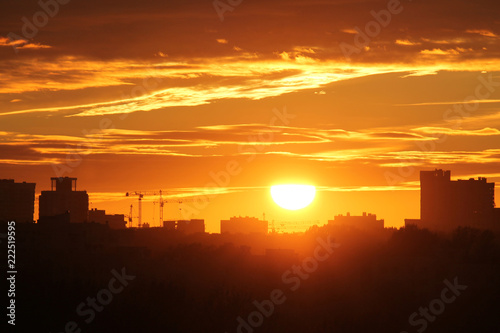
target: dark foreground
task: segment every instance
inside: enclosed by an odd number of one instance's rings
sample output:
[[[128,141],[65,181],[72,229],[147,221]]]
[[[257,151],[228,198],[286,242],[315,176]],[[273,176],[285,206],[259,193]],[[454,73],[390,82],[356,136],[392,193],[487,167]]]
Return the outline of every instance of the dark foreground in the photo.
[[[500,310],[500,254],[499,237],[492,232],[460,228],[450,235],[439,235],[418,229],[387,230],[375,233],[356,230],[334,230],[328,227],[315,228],[302,235],[237,236],[205,235],[185,235],[159,229],[112,231],[101,225],[76,225],[56,227],[17,224],[16,241],[15,326],[7,325],[14,332],[331,332],[498,332],[498,314]],[[4,240],[1,251],[8,252]]]

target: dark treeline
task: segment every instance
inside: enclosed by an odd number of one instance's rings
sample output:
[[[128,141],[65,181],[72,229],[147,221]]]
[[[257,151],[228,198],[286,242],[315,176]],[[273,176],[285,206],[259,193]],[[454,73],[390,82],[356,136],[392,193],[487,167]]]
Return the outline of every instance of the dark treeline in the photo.
[[[100,225],[74,225],[57,228],[17,224],[17,239],[16,330],[22,332],[142,332],[420,332],[497,332],[500,294],[500,247],[498,235],[490,231],[460,228],[447,236],[413,228],[369,232],[352,229],[334,229],[328,226],[311,228],[305,234],[257,236],[184,235],[159,229],[112,231]],[[445,282],[468,287],[451,291]],[[419,309],[434,307],[425,317]]]

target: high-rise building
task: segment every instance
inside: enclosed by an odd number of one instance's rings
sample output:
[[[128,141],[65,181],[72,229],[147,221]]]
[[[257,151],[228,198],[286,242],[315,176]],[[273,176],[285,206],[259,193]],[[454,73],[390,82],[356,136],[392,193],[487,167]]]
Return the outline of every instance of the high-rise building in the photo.
[[[15,183],[15,181],[11,179],[2,179],[0,182],[0,221],[6,221],[4,222],[15,221],[16,223],[29,222],[33,222],[35,195],[35,183]]]
[[[253,217],[239,217],[231,217],[230,220],[221,220],[221,234],[231,233],[234,234],[240,233],[245,234],[252,234],[256,233],[263,234],[268,234],[268,221],[262,221],[257,218]]]
[[[467,226],[481,228],[494,228],[500,226],[500,221],[497,221],[498,217],[498,209],[495,209],[494,192],[495,183],[488,183],[486,178],[480,177],[477,179],[471,178],[467,180],[459,179],[455,181],[451,181],[451,172],[448,170],[437,169],[433,171],[420,171],[421,197],[421,216],[420,221],[413,222],[424,228],[446,231],[452,230],[459,226]]]
[[[89,196],[86,191],[77,191],[76,186],[77,178],[62,177],[60,178],[51,178],[51,191],[42,191],[39,200],[39,217],[41,220],[45,217],[57,216],[69,212],[71,223],[83,223],[88,221]]]
[[[347,215],[338,215],[334,217],[334,220],[329,220],[328,224],[332,226],[338,226],[351,227],[356,228],[362,230],[384,230],[384,219],[378,220],[377,219],[375,214],[368,214],[364,212],[361,216],[351,216],[349,212]]]

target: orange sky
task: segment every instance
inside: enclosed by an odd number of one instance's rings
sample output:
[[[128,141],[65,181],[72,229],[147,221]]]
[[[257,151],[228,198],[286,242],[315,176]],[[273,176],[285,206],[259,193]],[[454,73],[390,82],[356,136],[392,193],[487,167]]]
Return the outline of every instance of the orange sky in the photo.
[[[36,1],[4,1],[0,17],[0,177],[37,183],[37,191],[49,189],[51,176],[79,177],[79,188],[89,191],[93,207],[113,213],[128,213],[130,203],[137,207],[137,199],[124,197],[125,191],[166,191],[169,197],[217,192],[208,203],[185,203],[180,215],[178,203],[167,204],[165,218],[178,218],[195,209],[199,212],[188,217],[206,219],[208,231],[219,232],[219,220],[238,215],[265,216],[288,231],[302,230],[305,225],[326,222],[337,214],[371,212],[386,220],[386,226],[402,226],[404,218],[419,218],[418,170],[440,168],[452,170],[452,179],[482,176],[500,183],[500,77],[499,73],[500,27],[497,2],[491,1],[264,1],[244,1],[219,16],[211,1],[73,1],[48,8],[48,16]],[[318,186],[317,199],[309,208],[291,214],[276,206],[270,198],[268,186],[283,182],[305,182]],[[153,196],[144,202],[144,220],[158,223],[158,207]],[[213,175],[226,170],[229,162],[235,174],[215,184]],[[37,32],[25,25],[38,23]]]

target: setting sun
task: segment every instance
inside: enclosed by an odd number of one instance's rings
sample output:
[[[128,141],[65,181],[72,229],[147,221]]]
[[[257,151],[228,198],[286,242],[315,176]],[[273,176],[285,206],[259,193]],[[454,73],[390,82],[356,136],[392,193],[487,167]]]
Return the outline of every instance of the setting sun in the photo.
[[[271,187],[271,195],[275,203],[281,207],[285,209],[292,210],[298,210],[306,207],[311,204],[315,197],[316,192],[316,188],[311,185],[302,185],[289,184],[285,185],[275,185]]]

